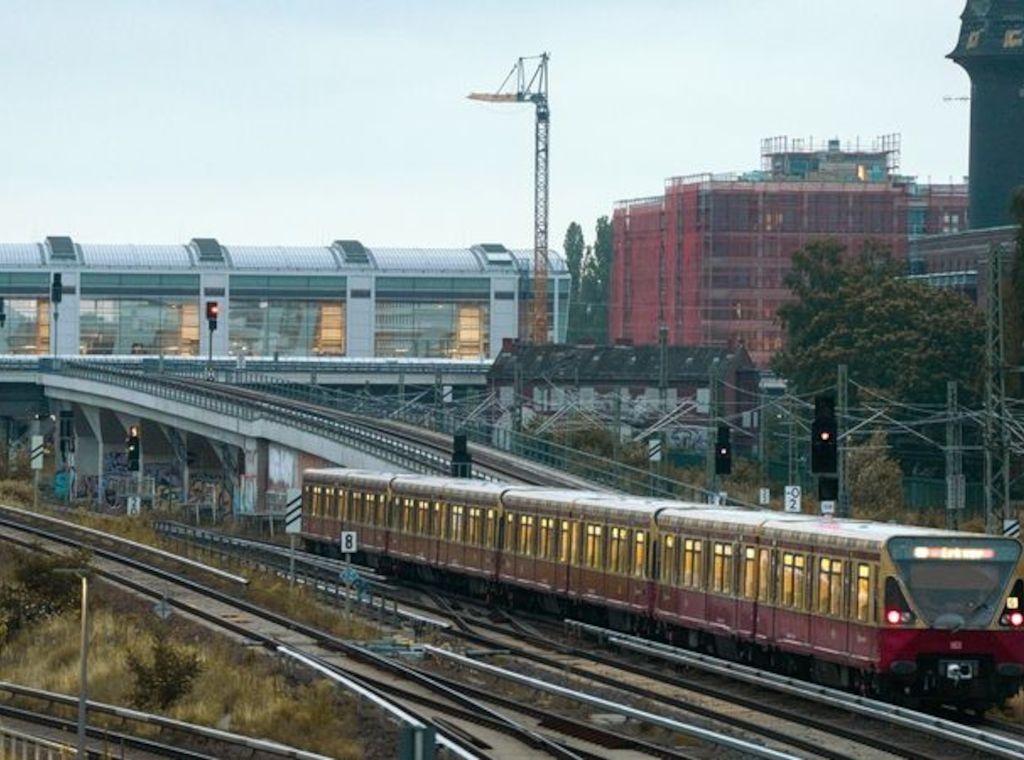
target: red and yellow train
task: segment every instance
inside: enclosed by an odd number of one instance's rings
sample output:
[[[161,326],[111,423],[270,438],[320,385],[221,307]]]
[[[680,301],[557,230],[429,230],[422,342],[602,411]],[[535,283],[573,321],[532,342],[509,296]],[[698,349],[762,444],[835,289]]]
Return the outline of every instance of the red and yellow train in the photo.
[[[980,710],[1003,701],[1021,688],[1024,674],[1024,560],[1019,540],[909,526],[761,511],[750,511],[602,493],[503,485],[467,480],[322,468],[304,473],[302,533],[316,551],[337,553],[341,531],[357,531],[360,552],[376,567],[504,600],[514,606],[542,609],[623,629],[641,631],[721,656],[773,667],[821,682],[917,704],[950,704]]]

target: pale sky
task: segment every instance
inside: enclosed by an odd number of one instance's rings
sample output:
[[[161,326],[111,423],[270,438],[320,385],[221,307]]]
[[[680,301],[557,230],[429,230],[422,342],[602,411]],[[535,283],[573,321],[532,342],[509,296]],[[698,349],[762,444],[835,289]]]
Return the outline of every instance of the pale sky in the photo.
[[[773,135],[870,140],[883,133],[902,132],[902,172],[938,182],[960,179],[967,171],[969,104],[942,98],[969,94],[968,77],[945,56],[955,45],[964,0],[505,0],[376,0],[0,0],[0,242],[38,241],[47,235],[70,234],[80,242],[180,242],[211,235],[228,244],[325,244],[337,238],[356,238],[371,246],[464,246],[483,241],[532,248],[533,106],[472,103],[467,92],[496,89],[518,56],[551,52],[551,245],[560,249],[568,222],[579,220],[590,243],[594,221],[619,199],[660,194],[666,176],[758,168],[760,138]]]

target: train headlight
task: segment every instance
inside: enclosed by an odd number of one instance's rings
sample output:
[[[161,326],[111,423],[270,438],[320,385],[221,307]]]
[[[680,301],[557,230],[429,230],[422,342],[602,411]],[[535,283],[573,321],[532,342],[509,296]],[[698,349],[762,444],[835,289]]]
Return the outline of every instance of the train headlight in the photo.
[[[906,624],[912,622],[914,617],[913,613],[909,611],[896,609],[890,609],[886,611],[885,616],[886,621],[891,625],[897,625]]]
[[[1020,611],[1014,611],[1008,616],[1010,625],[1014,627],[1019,627],[1024,626],[1024,614]]]

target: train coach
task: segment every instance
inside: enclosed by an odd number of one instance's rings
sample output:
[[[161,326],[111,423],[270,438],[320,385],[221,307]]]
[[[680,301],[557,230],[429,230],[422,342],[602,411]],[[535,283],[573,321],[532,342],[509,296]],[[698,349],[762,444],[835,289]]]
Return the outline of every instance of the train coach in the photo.
[[[1021,688],[1024,669],[1024,565],[1020,541],[917,527],[728,508],[592,492],[503,485],[437,477],[323,469],[305,472],[302,531],[306,542],[313,550],[337,554],[341,531],[356,530],[367,561],[382,570],[448,586],[518,608],[539,609],[626,630],[644,632],[722,656],[768,666],[821,682],[915,704],[949,703],[978,710],[1003,701]]]

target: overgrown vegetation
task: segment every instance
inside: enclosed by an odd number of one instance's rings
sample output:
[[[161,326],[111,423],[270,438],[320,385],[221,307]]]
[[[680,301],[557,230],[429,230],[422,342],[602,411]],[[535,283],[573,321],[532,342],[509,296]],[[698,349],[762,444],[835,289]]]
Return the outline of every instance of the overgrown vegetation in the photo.
[[[183,647],[177,646],[170,641],[164,629],[160,628],[152,632],[149,652],[145,654],[133,649],[128,652],[126,663],[133,680],[132,703],[140,709],[157,708],[161,711],[165,711],[189,693],[196,679],[202,671],[202,663],[198,654]]]
[[[69,557],[21,553],[12,555],[13,563],[12,579],[8,582],[0,583],[0,647],[12,636],[41,621],[77,606],[80,581],[75,575],[53,572],[57,569],[88,566],[90,558],[86,552]]]

